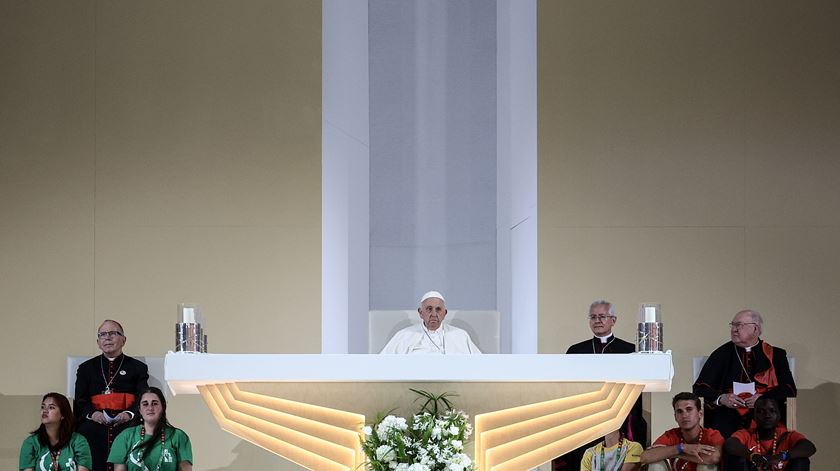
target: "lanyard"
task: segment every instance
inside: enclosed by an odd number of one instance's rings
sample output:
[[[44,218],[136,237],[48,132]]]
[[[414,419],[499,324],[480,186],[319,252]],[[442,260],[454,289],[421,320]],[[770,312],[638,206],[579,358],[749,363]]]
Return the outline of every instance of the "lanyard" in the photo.
[[[622,438],[620,442],[620,446],[616,449],[615,456],[615,466],[614,471],[619,471],[623,464],[623,457],[625,449],[627,446],[627,439]],[[601,448],[600,459],[600,465],[599,469],[601,469],[605,471],[609,471],[607,467],[605,452],[606,447],[606,443],[605,441]]]
[[[58,461],[61,453],[61,450],[56,451],[55,453],[51,452],[50,453],[52,460],[52,470],[54,471],[58,471],[59,469]]]

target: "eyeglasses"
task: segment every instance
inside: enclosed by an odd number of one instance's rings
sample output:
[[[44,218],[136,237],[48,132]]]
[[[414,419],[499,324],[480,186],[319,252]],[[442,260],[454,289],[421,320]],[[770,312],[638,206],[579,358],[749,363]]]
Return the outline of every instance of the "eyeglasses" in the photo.
[[[746,325],[758,325],[757,323],[753,322],[748,322],[744,323],[740,322],[730,322],[729,325],[732,328],[739,329]]]
[[[599,321],[603,322],[610,318],[615,318],[615,316],[594,315],[591,314],[586,317],[591,321]]]
[[[117,331],[104,331],[96,333],[98,338],[115,337],[121,337],[125,335],[121,332]]]

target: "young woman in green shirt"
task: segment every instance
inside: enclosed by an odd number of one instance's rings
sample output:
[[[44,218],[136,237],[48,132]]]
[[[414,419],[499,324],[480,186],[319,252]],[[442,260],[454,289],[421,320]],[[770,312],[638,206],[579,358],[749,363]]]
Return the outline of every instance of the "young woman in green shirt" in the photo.
[[[24,471],[89,471],[92,465],[90,449],[85,438],[74,432],[75,421],[69,401],[65,396],[54,391],[43,396],[41,406],[41,425],[23,441],[19,457],[19,470]]]
[[[114,471],[192,471],[192,452],[189,437],[181,430],[170,425],[166,417],[166,401],[161,389],[150,387],[140,394],[139,408],[140,424],[126,429],[116,437],[107,460],[114,465]]]

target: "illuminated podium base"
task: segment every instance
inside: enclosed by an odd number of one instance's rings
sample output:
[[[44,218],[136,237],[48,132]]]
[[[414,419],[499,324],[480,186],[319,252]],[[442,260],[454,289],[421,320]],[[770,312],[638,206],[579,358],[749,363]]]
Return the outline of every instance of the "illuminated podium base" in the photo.
[[[408,355],[230,355],[170,353],[165,358],[165,379],[174,394],[201,394],[222,429],[312,470],[357,470],[365,461],[359,445],[363,425],[393,408],[396,415],[410,417],[417,409],[415,388],[433,393],[454,392],[454,404],[473,418],[474,457],[480,470],[529,470],[620,427],[641,392],[669,391],[673,372],[670,354],[589,355]]]

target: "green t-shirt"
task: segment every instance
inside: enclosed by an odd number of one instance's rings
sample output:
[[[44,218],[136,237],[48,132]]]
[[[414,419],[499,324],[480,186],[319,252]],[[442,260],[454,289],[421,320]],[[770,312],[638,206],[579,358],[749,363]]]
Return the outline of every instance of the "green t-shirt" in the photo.
[[[165,439],[162,452],[160,442],[156,443],[149,452],[147,457],[142,456],[142,447],[138,447],[141,441],[141,424],[124,430],[117,436],[112,445],[107,462],[117,464],[125,464],[128,471],[169,471],[177,471],[179,463],[186,461],[192,463],[192,453],[190,439],[182,430],[170,427],[165,428]]]
[[[90,448],[85,438],[79,434],[73,433],[68,443],[57,454],[58,469],[53,469],[53,459],[50,452],[49,447],[41,445],[37,435],[33,434],[26,438],[21,447],[19,459],[19,470],[32,468],[38,471],[76,471],[79,465],[91,469],[92,463]]]

